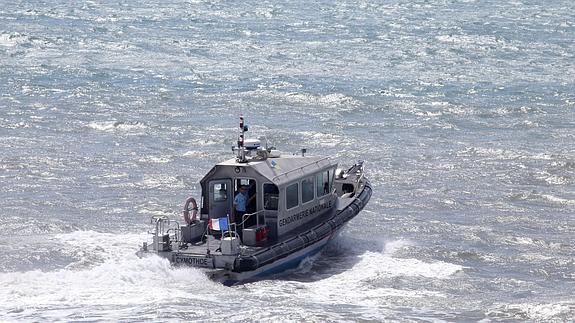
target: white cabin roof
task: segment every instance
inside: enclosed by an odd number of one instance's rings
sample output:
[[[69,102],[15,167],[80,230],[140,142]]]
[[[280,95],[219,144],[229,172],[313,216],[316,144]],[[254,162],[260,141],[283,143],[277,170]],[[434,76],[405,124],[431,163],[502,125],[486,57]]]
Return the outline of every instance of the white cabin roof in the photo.
[[[329,157],[305,156],[305,157],[293,155],[295,156],[285,156],[274,158],[268,158],[264,160],[253,160],[243,163],[238,162],[235,158],[217,164],[214,168],[220,168],[217,166],[228,167],[248,167],[264,177],[271,182],[279,186],[289,183],[297,179],[306,177],[307,174],[312,175],[324,169],[337,166],[337,164],[331,161]],[[212,174],[211,170],[208,174]],[[204,177],[203,181],[207,178]]]

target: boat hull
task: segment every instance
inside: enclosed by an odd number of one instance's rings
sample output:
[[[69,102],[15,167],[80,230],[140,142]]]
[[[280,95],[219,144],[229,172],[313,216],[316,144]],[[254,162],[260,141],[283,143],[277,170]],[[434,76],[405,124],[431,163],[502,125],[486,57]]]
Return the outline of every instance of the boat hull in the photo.
[[[236,256],[229,254],[198,254],[185,251],[175,251],[169,250],[161,251],[153,250],[157,254],[166,258],[176,265],[187,265],[195,267],[204,267],[210,278],[229,286],[236,284],[262,279],[297,267],[304,259],[314,256],[322,250],[329,241],[336,237],[346,224],[360,212],[370,199],[372,191],[369,181],[363,178],[361,189],[352,197],[340,198],[338,207],[333,216],[305,231],[299,233],[294,236],[248,254]]]
[[[320,252],[337,233],[334,234],[323,239],[303,249],[293,253],[281,259],[269,264],[260,267],[254,270],[241,272],[237,272],[224,270],[218,270],[208,273],[208,274],[212,280],[220,282],[228,287],[240,283],[244,283],[258,280],[282,273],[291,269],[297,268],[301,262],[305,259],[312,257]]]

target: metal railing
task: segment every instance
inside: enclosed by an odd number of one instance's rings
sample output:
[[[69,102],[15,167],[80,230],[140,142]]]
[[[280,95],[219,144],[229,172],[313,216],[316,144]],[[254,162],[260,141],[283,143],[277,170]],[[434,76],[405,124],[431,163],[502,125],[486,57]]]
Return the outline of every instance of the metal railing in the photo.
[[[153,233],[148,231],[148,234],[152,235],[157,239],[165,234],[169,235],[171,241],[179,242],[181,233],[180,229],[180,225],[177,221],[173,221],[167,216],[163,215],[161,216],[152,216],[150,222],[150,223],[155,225]],[[170,237],[170,232],[174,233]]]
[[[353,184],[353,191],[343,194],[342,197],[349,197],[353,196],[358,192],[361,187],[361,183],[365,176],[364,169],[364,161],[359,161],[359,162],[350,167],[347,171],[344,172],[343,180],[344,184],[346,181]],[[348,175],[354,175],[355,179],[352,180]]]
[[[244,224],[251,216],[260,214],[265,212],[265,210],[261,210],[248,214],[244,214],[242,218],[242,222],[240,224],[242,229],[244,228]],[[256,226],[259,226],[259,216],[256,216]]]
[[[359,188],[360,188],[360,184],[365,175],[364,170],[364,161],[362,161],[352,167],[352,170],[355,170],[356,174],[359,173],[359,175],[354,185],[354,192],[358,192]],[[356,167],[357,165],[357,169],[355,169]]]

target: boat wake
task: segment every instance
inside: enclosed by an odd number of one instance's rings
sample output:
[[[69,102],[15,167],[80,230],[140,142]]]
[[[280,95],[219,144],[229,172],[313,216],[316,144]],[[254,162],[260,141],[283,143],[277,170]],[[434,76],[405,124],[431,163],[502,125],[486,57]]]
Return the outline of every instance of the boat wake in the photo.
[[[261,281],[246,285],[252,293],[261,295],[272,294],[299,303],[320,307],[355,306],[362,319],[381,318],[381,311],[393,308],[394,300],[409,298],[436,298],[443,301],[447,296],[438,290],[430,288],[422,289],[401,282],[412,279],[423,280],[449,280],[463,270],[462,266],[441,261],[427,262],[417,259],[397,257],[401,250],[413,246],[412,242],[404,240],[384,241],[368,241],[341,236],[331,242],[320,255],[303,262],[298,269],[291,272],[274,281]],[[334,317],[331,319],[347,319],[344,317]],[[378,313],[373,313],[373,309],[378,309]],[[297,295],[292,294],[294,290],[298,291]]]
[[[0,320],[27,319],[79,318],[94,315],[111,319],[119,319],[116,312],[118,308],[135,307],[145,312],[146,304],[159,304],[172,303],[175,298],[193,299],[198,296],[193,292],[199,288],[208,286],[213,289],[224,288],[208,279],[201,270],[192,268],[173,268],[167,260],[154,256],[139,258],[135,255],[137,243],[142,239],[142,234],[111,234],[88,231],[77,231],[72,233],[56,235],[56,240],[61,240],[63,244],[52,244],[57,248],[63,248],[74,260],[64,268],[46,272],[39,270],[20,272],[10,272],[0,273],[0,300],[0,313],[6,313],[7,317],[0,316]],[[105,315],[106,309],[112,311]],[[100,310],[105,313],[96,314]]]
[[[343,234],[336,238],[319,254],[303,261],[298,268],[274,278],[231,287],[226,287],[209,279],[201,269],[186,267],[173,267],[168,260],[152,255],[140,258],[135,255],[137,243],[146,234],[117,234],[88,231],[76,231],[53,236],[51,246],[71,258],[67,265],[51,271],[0,272],[0,300],[0,320],[79,320],[88,318],[110,320],[142,320],[146,319],[207,320],[225,319],[237,306],[239,299],[247,307],[260,309],[256,313],[261,320],[280,316],[295,320],[326,320],[377,319],[403,311],[406,299],[423,309],[450,302],[452,295],[446,294],[446,286],[457,284],[465,267],[456,264],[405,257],[417,245],[407,240],[363,240]],[[487,314],[537,319],[564,315],[567,304],[553,307],[516,307],[517,313],[507,306],[490,308]],[[254,311],[241,311],[234,314],[234,320],[254,319]],[[419,318],[441,315],[422,311]],[[313,309],[322,309],[319,317],[313,314]],[[351,308],[351,311],[335,311],[341,307]],[[218,303],[219,309],[211,308]]]

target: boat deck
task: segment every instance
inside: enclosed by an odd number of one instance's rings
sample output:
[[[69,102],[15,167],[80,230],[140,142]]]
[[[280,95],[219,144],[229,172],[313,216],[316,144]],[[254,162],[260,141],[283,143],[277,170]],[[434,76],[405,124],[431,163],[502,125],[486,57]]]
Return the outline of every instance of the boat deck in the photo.
[[[291,231],[291,234],[285,236],[280,239],[270,239],[260,242],[258,245],[254,246],[241,245],[241,255],[249,255],[270,247],[277,244],[290,239],[306,231],[315,226],[323,223],[335,214],[327,212],[311,220],[307,225],[295,229]],[[221,250],[221,239],[207,234],[205,240],[192,243],[184,244],[181,248],[173,251],[188,255],[204,255],[208,254],[208,250],[210,255],[222,255]]]
[[[355,200],[354,194],[344,194],[344,192],[336,192],[338,196],[336,206],[332,212],[327,212],[318,216],[303,226],[298,227],[279,239],[269,239],[261,242],[255,246],[240,245],[240,255],[251,255],[275,245],[279,244],[309,230],[309,229],[326,222],[338,212],[344,209]],[[221,238],[210,235],[206,235],[204,239],[195,243],[189,243],[181,245],[171,251],[185,255],[196,256],[215,255],[223,255],[221,251]],[[351,173],[349,177],[346,181],[352,183],[360,180],[360,176]],[[360,192],[363,188],[363,183],[360,183],[356,193]]]

